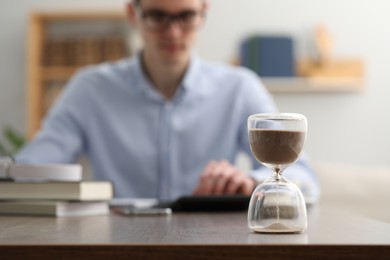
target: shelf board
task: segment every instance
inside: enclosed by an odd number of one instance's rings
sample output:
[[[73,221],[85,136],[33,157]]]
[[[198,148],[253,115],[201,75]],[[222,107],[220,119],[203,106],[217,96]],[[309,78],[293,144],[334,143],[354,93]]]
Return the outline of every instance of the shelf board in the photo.
[[[69,79],[77,70],[81,68],[82,67],[71,67],[73,66],[68,67],[64,66],[65,67],[57,66],[55,67],[46,67],[42,68],[42,80],[45,81],[64,81]]]
[[[103,19],[112,20],[121,20],[126,21],[126,15],[123,11],[111,10],[100,10],[84,11],[80,10],[80,11],[71,10],[67,11],[56,11],[38,12],[32,14],[43,20],[52,22],[57,21],[63,21],[86,20],[105,20]]]
[[[331,93],[354,92],[360,92],[363,88],[363,79],[361,78],[348,77],[342,78],[322,78],[286,77],[287,78],[279,77],[262,77],[262,82],[271,93]]]

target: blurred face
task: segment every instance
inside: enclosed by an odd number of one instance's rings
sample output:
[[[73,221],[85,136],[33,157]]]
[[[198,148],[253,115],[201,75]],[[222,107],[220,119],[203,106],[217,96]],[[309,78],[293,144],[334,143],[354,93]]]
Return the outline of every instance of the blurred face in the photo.
[[[141,33],[144,43],[144,53],[146,57],[168,63],[184,62],[188,60],[197,35],[197,31],[203,22],[206,9],[206,3],[202,0],[141,0],[140,4],[133,7],[131,18]]]

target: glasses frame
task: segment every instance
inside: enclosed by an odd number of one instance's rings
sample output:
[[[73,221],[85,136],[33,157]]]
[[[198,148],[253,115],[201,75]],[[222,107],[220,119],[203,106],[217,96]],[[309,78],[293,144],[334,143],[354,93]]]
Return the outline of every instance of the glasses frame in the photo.
[[[146,28],[150,31],[163,31],[168,29],[174,22],[178,25],[182,31],[190,31],[198,28],[202,25],[206,15],[205,11],[195,10],[191,10],[180,12],[174,14],[159,10],[144,10],[138,6],[136,10],[137,10],[137,14],[141,17],[144,22]],[[200,19],[197,23],[190,24],[186,24],[184,20],[184,16],[189,14],[189,11]],[[155,21],[147,20],[149,16],[150,18],[153,12],[158,12],[163,18],[163,22],[159,23]],[[151,24],[154,22],[156,24]]]

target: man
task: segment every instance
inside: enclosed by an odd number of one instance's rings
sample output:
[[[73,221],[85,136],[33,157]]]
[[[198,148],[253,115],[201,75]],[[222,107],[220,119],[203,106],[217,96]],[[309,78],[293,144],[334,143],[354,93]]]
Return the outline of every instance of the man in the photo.
[[[38,136],[15,158],[20,162],[74,162],[83,153],[90,159],[95,179],[113,181],[117,197],[152,197],[164,200],[170,200],[186,194],[204,195],[209,194],[251,194],[257,182],[269,176],[270,172],[252,159],[255,170],[245,174],[232,164],[240,150],[250,154],[246,124],[249,114],[277,111],[271,98],[254,74],[246,69],[202,61],[191,52],[199,29],[204,22],[208,6],[206,0],[141,0],[128,4],[127,11],[130,23],[141,33],[144,44],[141,52],[135,57],[116,62],[97,65],[81,70],[69,83],[59,100],[49,113]],[[309,193],[317,194],[317,179],[302,159],[286,173],[296,177],[309,188]]]

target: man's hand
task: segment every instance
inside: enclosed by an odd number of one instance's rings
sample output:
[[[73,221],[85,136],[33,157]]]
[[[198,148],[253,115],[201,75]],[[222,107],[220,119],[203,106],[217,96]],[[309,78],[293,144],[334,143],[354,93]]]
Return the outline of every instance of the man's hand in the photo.
[[[236,168],[227,161],[223,160],[224,161],[210,161],[205,168],[201,176],[197,187],[192,194],[197,195],[222,195],[224,194],[229,195],[238,194],[247,195],[251,195],[256,185],[255,181],[244,173]]]

